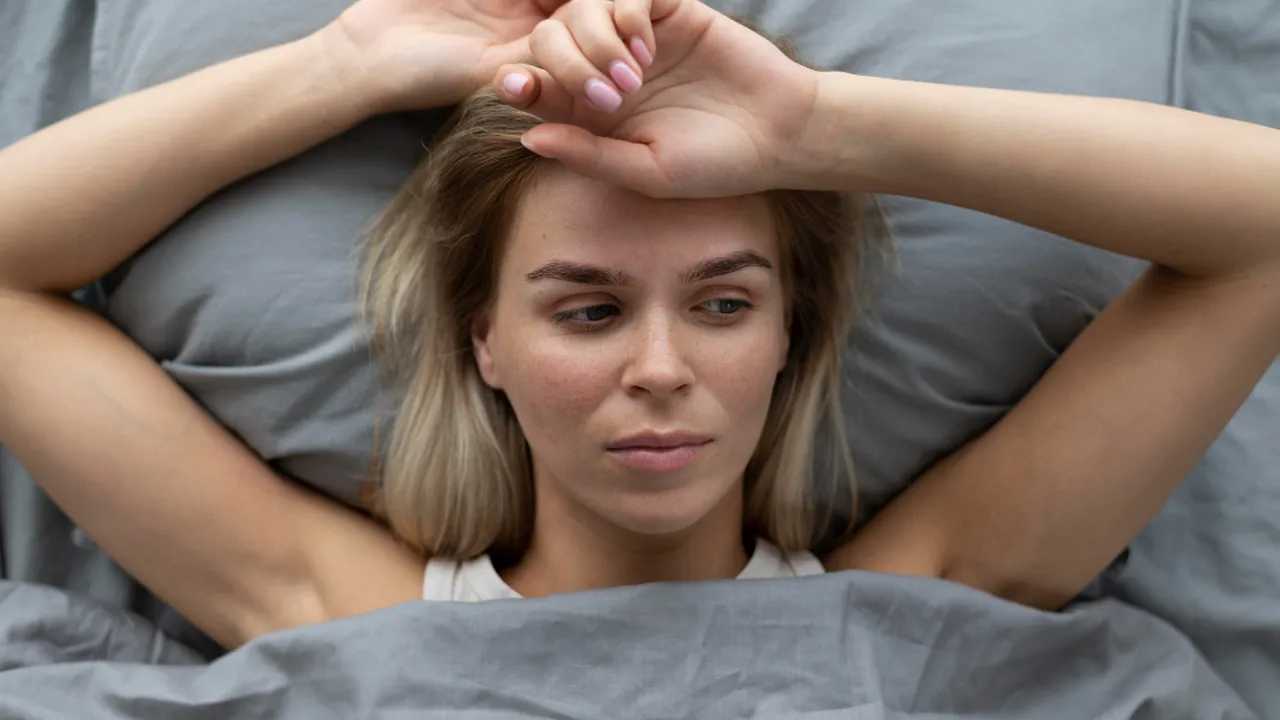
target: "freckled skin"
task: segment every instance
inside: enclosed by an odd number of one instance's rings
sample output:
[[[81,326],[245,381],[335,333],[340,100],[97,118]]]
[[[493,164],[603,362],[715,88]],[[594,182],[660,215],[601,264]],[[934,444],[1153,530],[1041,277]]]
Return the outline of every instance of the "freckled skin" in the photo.
[[[558,165],[549,165],[520,204],[500,269],[496,299],[488,320],[473,332],[477,365],[488,385],[505,391],[533,452],[539,524],[549,517],[580,524],[593,538],[618,535],[638,547],[690,542],[705,528],[742,527],[741,479],[765,423],[775,378],[786,361],[787,341],[779,257],[768,207],[761,196],[703,200],[655,200],[573,174]],[[647,429],[685,429],[715,437],[691,465],[672,473],[646,473],[622,466],[604,449],[607,443]],[[554,259],[620,269],[638,279],[634,288],[597,287],[552,280],[529,282],[525,275]],[[701,260],[748,249],[768,259],[775,269],[750,268],[694,284],[682,284],[678,275]],[[577,321],[558,326],[552,318],[557,312],[578,310]],[[747,301],[753,306],[729,315],[721,299]],[[584,309],[603,305],[608,313],[588,314]]]

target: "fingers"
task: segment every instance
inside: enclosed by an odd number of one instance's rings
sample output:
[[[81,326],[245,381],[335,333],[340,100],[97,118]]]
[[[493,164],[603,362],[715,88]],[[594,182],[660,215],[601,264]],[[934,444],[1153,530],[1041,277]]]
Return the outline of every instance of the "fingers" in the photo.
[[[543,157],[554,159],[576,173],[639,192],[654,198],[660,198],[667,194],[668,184],[656,164],[652,150],[648,145],[598,136],[576,125],[545,123],[527,132],[522,141],[529,150]]]
[[[631,93],[638,89],[644,74],[642,65],[627,46],[630,36],[621,32],[616,23],[616,5],[598,0],[580,0],[570,6],[565,23],[581,51],[592,65],[608,74],[624,93]],[[641,22],[647,27],[648,19],[646,14]]]
[[[533,63],[544,68],[571,93],[599,112],[614,113],[625,103],[626,95],[636,92],[644,82],[645,69],[653,66],[658,51],[654,23],[670,16],[680,8],[683,0],[537,0],[543,8],[558,7],[553,17],[541,21],[527,38],[529,56],[508,56],[505,60],[512,63]],[[504,98],[512,95],[499,92]]]
[[[500,98],[547,121],[524,135],[525,146],[541,156],[558,160],[573,171],[659,198],[667,187],[649,145],[598,136],[579,125],[594,126],[589,108],[602,113],[615,113],[625,102],[625,96],[638,90],[644,81],[644,68],[653,66],[657,51],[652,15],[658,12],[670,14],[681,0],[571,0],[552,18],[539,23],[527,40],[534,64],[510,64],[500,67],[493,83]]]
[[[548,71],[566,88],[587,100],[590,105],[603,112],[616,112],[623,103],[623,93],[635,92],[642,83],[643,71],[619,38],[607,8],[603,4],[578,2],[571,5],[569,21],[573,27],[558,19],[543,20],[530,36],[530,46],[537,63]]]
[[[656,41],[651,19],[653,9],[652,0],[615,0],[613,17],[619,36],[627,42],[627,47],[641,66],[646,68],[652,66],[656,53]]]
[[[493,84],[500,98],[511,105],[526,110],[548,122],[568,122],[573,119],[574,97],[543,69],[532,65],[513,64],[500,67]]]

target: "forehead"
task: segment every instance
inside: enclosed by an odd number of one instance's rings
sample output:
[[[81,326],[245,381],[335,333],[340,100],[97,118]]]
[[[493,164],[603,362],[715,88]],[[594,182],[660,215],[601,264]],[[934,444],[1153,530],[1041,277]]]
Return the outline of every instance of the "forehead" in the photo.
[[[772,217],[767,200],[762,195],[696,200],[657,200],[571,172],[557,163],[550,163],[540,169],[536,180],[521,200],[514,215],[505,255],[506,263],[521,268],[551,258],[593,259],[631,265],[654,261],[682,267],[713,252],[749,249],[777,263],[777,249]]]

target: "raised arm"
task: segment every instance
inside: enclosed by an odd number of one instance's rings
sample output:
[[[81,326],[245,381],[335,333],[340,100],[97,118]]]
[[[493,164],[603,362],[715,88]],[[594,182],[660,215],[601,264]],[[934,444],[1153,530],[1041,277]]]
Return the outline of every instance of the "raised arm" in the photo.
[[[328,45],[334,44],[332,32],[319,34],[241,57],[112,101],[65,119],[0,152],[0,285],[11,290],[68,292],[100,278],[213,192],[241,178],[282,161],[357,124],[370,115],[369,103],[338,79],[343,76]]]
[[[301,39],[243,56],[114,100],[61,121],[0,152],[0,286],[33,291],[71,291],[104,275],[208,196],[235,181],[283,161],[379,113],[456,103],[485,82],[499,64],[528,56],[527,32],[562,0],[512,1],[499,18],[442,0],[361,0],[325,28]]]
[[[71,301],[54,295],[0,290],[0,443],[13,452],[55,503],[128,572],[220,644],[230,649],[268,632],[393,605],[418,596],[424,560],[396,542],[381,524],[276,474],[181,390],[140,348],[102,318]]]
[[[360,0],[332,24],[306,38],[244,56],[85,111],[0,151],[0,443],[13,452],[58,505],[122,566],[216,640],[230,648],[267,631],[380,608],[420,596],[423,559],[395,541],[383,525],[279,477],[187,396],[144,352],[106,322],[63,296],[103,275],[206,197],[226,185],[319,143],[378,112],[441,105],[459,100],[486,81],[498,64],[528,56],[527,32],[560,2],[545,0],[505,3],[498,17],[446,0]]]
[[[788,145],[779,181],[788,185],[851,189],[919,197],[986,212],[1118,253],[1143,258],[1184,275],[1220,277],[1254,273],[1280,264],[1280,209],[1275,189],[1280,186],[1280,130],[1142,101],[1003,90],[906,81],[831,72],[818,74],[817,95],[800,141]]]
[[[800,182],[825,187],[856,187],[927,198],[999,215],[1112,251],[1153,261],[1153,266],[1089,326],[1021,402],[992,428],[931,468],[869,523],[855,540],[826,559],[830,565],[945,576],[1035,606],[1056,609],[1071,599],[1150,521],[1224,428],[1280,352],[1280,170],[1280,130],[1136,101],[969,88],[824,73],[810,131],[794,156]]]
[[[642,87],[613,112],[594,107],[583,90],[585,78],[605,76],[612,39],[589,27],[534,36],[535,66],[508,66],[495,75],[495,88],[506,100],[551,120],[525,134],[526,146],[575,170],[658,197],[716,197],[780,187],[904,194],[971,208],[1154,263],[1148,272],[1084,331],[1023,401],[987,432],[928,470],[844,546],[823,559],[829,569],[858,569],[946,577],[1038,607],[1060,608],[1109,563],[1151,518],[1215,439],[1280,351],[1280,130],[1136,101],[975,88],[816,72],[791,61],[762,37],[694,0],[652,0],[657,59]],[[622,33],[637,33],[644,23],[629,15],[615,18]],[[531,78],[517,94],[505,92],[507,74]]]

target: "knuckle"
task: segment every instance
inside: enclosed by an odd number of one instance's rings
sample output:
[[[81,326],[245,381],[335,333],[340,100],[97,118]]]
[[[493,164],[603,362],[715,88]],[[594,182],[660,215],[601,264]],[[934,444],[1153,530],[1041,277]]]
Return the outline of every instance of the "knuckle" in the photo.
[[[550,35],[556,33],[560,27],[563,27],[563,22],[555,18],[545,18],[536,24],[531,34],[535,38],[540,38],[544,39]]]
[[[529,38],[529,46],[536,59],[545,62],[545,57],[554,47],[560,31],[557,26],[563,26],[558,20],[546,19],[539,22],[534,28]]]
[[[615,23],[622,27],[626,28],[637,29],[641,27],[647,19],[642,7],[635,3],[620,3],[615,7],[614,16]]]
[[[614,19],[615,23],[622,32],[626,34],[635,34],[642,27],[638,17],[632,13],[623,12],[616,15]]]
[[[601,144],[598,140],[594,140],[590,143],[587,155],[584,159],[588,168],[597,176],[603,172],[606,168],[606,162]]]

